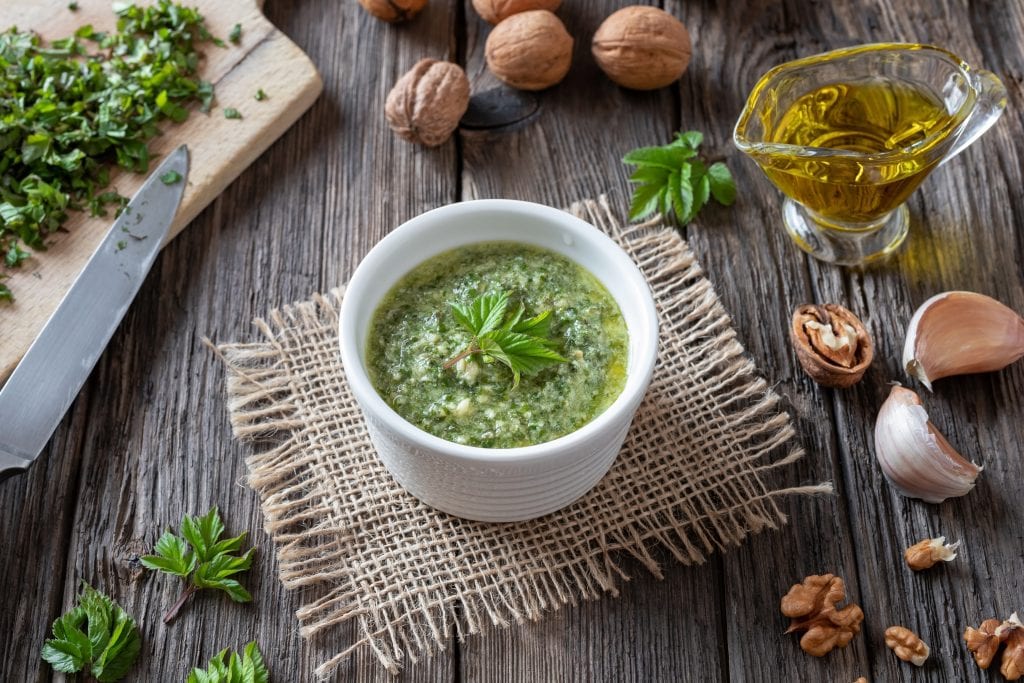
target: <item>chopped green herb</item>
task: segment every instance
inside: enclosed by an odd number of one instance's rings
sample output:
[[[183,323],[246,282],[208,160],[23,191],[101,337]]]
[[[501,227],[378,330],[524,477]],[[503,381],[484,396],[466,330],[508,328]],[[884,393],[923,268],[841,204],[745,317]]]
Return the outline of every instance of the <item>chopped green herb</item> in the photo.
[[[121,240],[116,243],[116,251],[120,251],[126,248],[127,246],[127,241],[123,240]]]
[[[257,645],[254,641],[247,644],[241,656],[232,651],[225,662],[230,649],[225,649],[218,653],[216,657],[209,662],[208,669],[204,670],[196,668],[192,670],[187,679],[186,683],[269,683],[269,674]]]
[[[5,284],[0,283],[0,300],[13,301],[13,296],[9,288]],[[1,277],[5,278],[8,276],[0,276]]]
[[[70,11],[77,11],[79,8],[79,3],[75,1],[73,1],[68,3],[68,6],[67,6]]]
[[[629,216],[633,220],[647,217],[659,211],[667,216],[674,212],[681,225],[689,224],[711,196],[721,204],[728,206],[734,202],[736,189],[730,171],[722,161],[709,164],[699,156],[699,149],[704,136],[698,131],[678,132],[673,143],[660,147],[647,147],[634,149],[623,158],[623,162],[636,167],[629,181],[637,185],[633,191]]]
[[[225,118],[230,119],[241,119],[243,118],[241,114],[237,109],[233,108],[225,108],[223,112]]]
[[[160,176],[160,180],[166,185],[172,185],[177,183],[182,180],[182,175],[175,170],[170,170]]]
[[[141,647],[141,639],[135,623],[116,602],[84,583],[76,607],[56,620],[52,626],[53,638],[45,642],[40,656],[57,671],[63,673],[73,673],[85,671],[102,683],[117,681],[124,677],[135,662]]]
[[[262,88],[259,88],[255,95],[255,100],[260,101],[266,100],[268,96],[266,94]]]
[[[12,28],[0,33],[0,254],[8,255],[15,244],[36,251],[44,250],[49,236],[62,226],[71,210],[87,210],[93,215],[104,215],[109,204],[121,209],[128,201],[115,191],[102,191],[110,183],[110,166],[116,164],[127,171],[146,172],[149,162],[148,141],[159,133],[159,124],[164,121],[182,122],[189,114],[188,105],[195,101],[208,108],[213,98],[213,86],[197,78],[200,43],[213,41],[199,12],[167,0],[158,0],[150,6],[115,4],[117,31],[101,33],[86,24],[71,36],[44,44],[38,35]]]
[[[193,594],[202,588],[214,588],[226,592],[233,601],[240,602],[252,601],[251,595],[238,581],[229,577],[250,568],[255,550],[251,549],[243,555],[232,555],[239,550],[246,535],[244,532],[237,537],[219,540],[225,529],[216,506],[204,516],[196,518],[186,515],[183,519],[180,528],[181,538],[167,530],[157,541],[154,555],[147,555],[140,558],[142,564],[149,569],[176,575],[186,580],[187,587],[176,602],[162,618],[168,624]]]
[[[518,386],[522,374],[532,374],[546,367],[566,361],[554,348],[555,342],[550,336],[550,311],[546,311],[526,320],[522,320],[525,310],[520,302],[513,311],[509,311],[510,298],[507,292],[501,291],[493,294],[480,295],[467,306],[456,304],[451,305],[451,312],[456,321],[473,336],[470,346],[443,364],[446,369],[454,367],[458,361],[478,353],[486,360],[497,361],[509,368],[513,374],[513,388]]]
[[[229,33],[228,37],[230,42],[237,45],[240,41],[242,30],[241,23],[236,23],[232,28]]]
[[[7,252],[6,252],[4,260],[6,265],[11,268],[19,266],[23,261],[29,258],[31,254],[21,249],[19,245],[15,242],[10,245],[10,246]]]

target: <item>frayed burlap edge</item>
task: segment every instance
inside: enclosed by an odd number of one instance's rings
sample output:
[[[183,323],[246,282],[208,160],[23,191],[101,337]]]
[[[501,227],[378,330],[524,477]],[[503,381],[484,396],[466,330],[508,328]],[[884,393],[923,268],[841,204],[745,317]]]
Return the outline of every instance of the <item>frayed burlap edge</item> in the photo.
[[[217,347],[227,366],[228,409],[235,437],[262,443],[269,437],[278,443],[247,458],[250,486],[260,493],[267,530],[277,546],[281,582],[289,589],[325,584],[328,592],[297,610],[303,637],[355,618],[360,639],[315,670],[324,679],[356,649],[367,646],[391,673],[398,672],[403,656],[412,661],[444,648],[453,626],[460,637],[479,632],[486,623],[500,627],[540,618],[544,612],[607,592],[616,596],[618,582],[629,579],[616,560],[619,553],[635,558],[659,578],[663,574],[654,554],[665,551],[682,564],[702,563],[708,554],[740,543],[749,534],[776,528],[787,521],[777,502],[782,495],[831,493],[830,483],[771,490],[764,484],[763,476],[802,457],[802,449],[791,445],[781,457],[773,458],[795,435],[787,414],[779,411],[779,398],[759,375],[737,339],[729,318],[684,240],[657,222],[620,226],[604,196],[575,204],[570,211],[610,234],[641,267],[653,288],[662,323],[662,355],[685,349],[696,361],[686,370],[702,378],[701,387],[714,387],[714,396],[696,396],[693,401],[713,401],[716,419],[714,438],[731,440],[729,447],[741,451],[740,462],[701,492],[701,482],[676,504],[645,510],[584,546],[553,554],[558,563],[478,589],[466,581],[447,581],[414,597],[403,595],[400,607],[364,603],[358,587],[352,585],[348,542],[354,532],[340,524],[339,502],[326,485],[325,463],[338,456],[309,427],[321,418],[308,410],[301,372],[292,366],[288,346],[310,329],[335,329],[343,288],[276,311],[254,322],[264,340],[246,344],[223,344]],[[514,527],[517,537],[530,538],[532,522],[493,526],[452,518],[421,505],[409,514],[427,516],[478,543],[502,543],[489,529]],[[352,396],[340,395],[336,400],[350,429],[342,438],[367,439]],[[681,291],[686,310],[670,310],[659,293]],[[667,388],[658,384],[679,379],[659,377],[657,368],[649,396]],[[632,431],[623,451],[641,447]],[[594,492],[566,510],[586,505]]]

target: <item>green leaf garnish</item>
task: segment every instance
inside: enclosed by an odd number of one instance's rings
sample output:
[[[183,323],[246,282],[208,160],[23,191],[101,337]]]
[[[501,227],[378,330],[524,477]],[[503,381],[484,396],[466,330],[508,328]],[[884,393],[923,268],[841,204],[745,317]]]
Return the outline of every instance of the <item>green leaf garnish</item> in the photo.
[[[134,620],[112,599],[83,583],[77,606],[56,620],[52,626],[53,638],[45,642],[41,655],[56,671],[64,673],[86,672],[102,683],[117,681],[124,677],[135,661],[141,648],[141,640]]]
[[[236,23],[232,28],[229,33],[228,38],[231,43],[237,45],[240,41],[242,30],[241,23]]]
[[[175,535],[168,530],[158,540],[154,549],[155,554],[143,556],[140,561],[147,568],[181,577],[187,581],[187,588],[164,616],[164,622],[169,623],[192,595],[199,590],[209,588],[222,590],[235,602],[249,602],[252,598],[248,591],[232,576],[250,568],[255,549],[251,549],[243,555],[235,555],[240,549],[245,537],[245,532],[235,537],[220,539],[225,529],[217,507],[213,507],[204,517],[184,516],[180,528],[181,537]]]
[[[261,88],[257,90],[257,91],[253,98],[257,101],[262,101],[267,99],[268,97],[264,90]]]
[[[228,657],[229,650],[225,649],[218,653],[216,657],[210,661],[206,671],[194,667],[188,677],[186,683],[269,683],[269,674],[257,645],[254,640],[246,645],[241,656],[232,651]]]
[[[223,114],[226,119],[241,119],[243,118],[240,112],[235,108],[226,108],[223,110]]]
[[[716,162],[709,165],[700,157],[699,148],[703,141],[703,134],[697,131],[678,132],[673,142],[661,147],[644,147],[632,150],[623,159],[624,163],[636,167],[628,180],[635,185],[631,198],[629,216],[630,220],[640,220],[658,212],[667,215],[674,213],[681,225],[689,224],[712,196],[720,204],[728,206],[734,203],[736,192],[732,174],[723,162]]]
[[[477,296],[469,305],[451,304],[451,312],[456,321],[473,336],[469,346],[444,364],[445,369],[449,369],[462,359],[477,356],[506,365],[513,374],[513,389],[517,387],[523,375],[530,375],[552,365],[568,361],[555,350],[555,341],[550,338],[550,311],[545,311],[527,320],[522,319],[525,312],[523,305],[518,303],[510,312],[510,297],[506,291]]]

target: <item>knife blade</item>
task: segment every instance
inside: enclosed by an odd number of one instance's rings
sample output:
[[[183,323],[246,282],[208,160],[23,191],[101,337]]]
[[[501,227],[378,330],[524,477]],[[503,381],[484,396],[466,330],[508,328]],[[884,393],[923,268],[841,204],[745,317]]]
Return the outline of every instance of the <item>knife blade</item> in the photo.
[[[166,237],[184,193],[189,165],[188,147],[182,145],[169,155],[149,177],[116,220],[37,337],[0,391],[0,480],[26,470],[40,454],[89,375],[129,307],[153,263]],[[176,173],[181,179],[166,184],[160,177]]]

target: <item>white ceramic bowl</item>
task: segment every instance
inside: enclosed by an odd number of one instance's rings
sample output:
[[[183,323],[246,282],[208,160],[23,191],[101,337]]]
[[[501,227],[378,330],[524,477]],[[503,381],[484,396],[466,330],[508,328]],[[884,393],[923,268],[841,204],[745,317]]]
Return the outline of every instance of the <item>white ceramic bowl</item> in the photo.
[[[347,287],[340,313],[340,343],[342,360],[351,389],[364,414],[369,434],[384,465],[404,489],[430,506],[464,518],[493,522],[525,520],[550,513],[570,504],[591,489],[609,469],[618,452],[649,383],[657,355],[658,321],[649,286],[634,263],[612,240],[592,225],[554,208],[521,201],[495,199],[470,201],[441,207],[409,220],[381,240],[358,266]],[[501,240],[533,244],[560,253],[586,268],[600,280],[617,301],[628,327],[629,353],[627,376],[623,391],[607,410],[573,433],[542,444],[519,448],[497,449],[459,445],[431,435],[402,418],[376,392],[365,369],[364,356],[371,317],[385,294],[411,269],[435,255],[471,243]]]

